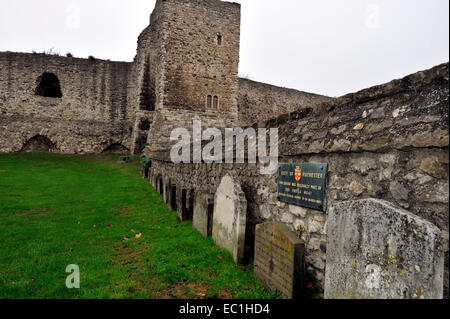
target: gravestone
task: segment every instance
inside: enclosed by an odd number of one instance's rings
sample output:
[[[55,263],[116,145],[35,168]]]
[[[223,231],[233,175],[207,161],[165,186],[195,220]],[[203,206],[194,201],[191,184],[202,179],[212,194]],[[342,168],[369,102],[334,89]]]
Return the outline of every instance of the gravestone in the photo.
[[[345,202],[337,204],[329,209],[326,269],[325,284],[325,298],[330,299],[435,299],[441,299],[443,295],[444,254],[441,248],[442,237],[439,229],[427,221],[402,209],[398,209],[387,202],[373,199]]]
[[[142,178],[147,179],[149,178],[149,168],[145,167],[144,166],[141,170]]]
[[[227,250],[232,254],[233,258],[236,263],[241,263],[244,258],[246,224],[247,204],[245,197],[240,185],[230,175],[226,175],[222,180],[215,194],[214,200],[213,233],[213,240],[218,246]]]
[[[122,164],[128,164],[130,161],[130,156],[123,156],[119,157],[119,159],[117,163]]]
[[[195,198],[194,203],[193,224],[194,228],[198,230],[204,237],[208,237],[212,236],[213,217],[214,207],[214,197],[207,189],[201,189],[195,193]]]
[[[256,225],[254,268],[256,275],[260,277],[265,285],[269,290],[278,289],[285,299],[292,299],[301,297],[303,293],[303,283],[304,265],[303,261],[304,251],[304,244],[285,224],[278,222],[270,222]]]
[[[168,205],[170,205],[170,197],[171,187],[170,180],[167,180],[167,182],[165,181],[164,180],[162,184],[163,186],[163,196],[164,202]]]

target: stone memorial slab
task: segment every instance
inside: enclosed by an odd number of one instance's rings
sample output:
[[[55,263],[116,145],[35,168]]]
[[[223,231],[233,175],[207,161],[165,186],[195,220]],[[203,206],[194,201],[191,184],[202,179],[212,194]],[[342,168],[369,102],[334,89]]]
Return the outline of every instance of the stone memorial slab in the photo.
[[[303,293],[303,268],[304,244],[285,224],[278,222],[270,222],[256,225],[254,268],[256,275],[260,277],[265,285],[269,290],[278,289],[285,299],[293,299],[301,297]]]
[[[373,199],[344,202],[330,207],[328,221],[327,257],[325,283],[325,298],[332,299],[442,299],[443,294],[444,254],[442,250],[442,236],[440,230],[429,222],[402,209],[398,209],[387,202]]]
[[[127,164],[129,163],[131,159],[130,156],[122,156],[120,157],[119,158],[119,159],[117,163],[120,164]]]
[[[281,163],[279,166],[278,189],[279,201],[303,207],[322,211],[326,212],[326,183],[328,164],[324,163]]]
[[[207,189],[201,189],[196,192],[195,197],[194,203],[193,224],[194,228],[198,230],[204,237],[208,237],[212,236],[213,219],[214,207],[214,197]]]
[[[244,256],[247,207],[247,201],[239,183],[236,182],[232,176],[227,175],[223,177],[214,197],[213,235],[213,239],[216,245],[229,251],[232,255],[236,263],[242,263]]]

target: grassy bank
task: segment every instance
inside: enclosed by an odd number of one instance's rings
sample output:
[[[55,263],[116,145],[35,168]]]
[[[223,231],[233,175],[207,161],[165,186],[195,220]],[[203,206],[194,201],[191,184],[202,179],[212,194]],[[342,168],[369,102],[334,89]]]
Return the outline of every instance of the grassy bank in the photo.
[[[140,178],[137,161],[128,165],[116,164],[118,155],[78,156],[32,153],[27,154],[0,155],[0,298],[271,298],[277,295],[266,291],[251,269],[235,265],[230,255],[216,247],[211,239],[204,239],[192,226],[191,222],[182,223],[178,221],[176,213],[170,211],[147,181]],[[81,289],[68,289],[65,284],[68,275],[65,271],[68,264],[76,264],[80,267]]]

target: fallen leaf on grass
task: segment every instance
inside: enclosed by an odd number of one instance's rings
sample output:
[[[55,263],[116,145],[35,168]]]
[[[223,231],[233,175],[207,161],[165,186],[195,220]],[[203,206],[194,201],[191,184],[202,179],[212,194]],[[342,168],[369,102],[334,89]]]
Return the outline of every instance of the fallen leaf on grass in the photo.
[[[130,239],[126,237],[123,237],[124,242],[125,241],[128,241]]]
[[[135,236],[137,240],[138,239],[142,237],[142,233],[138,234]]]
[[[111,224],[108,224],[107,227],[111,227]]]
[[[135,233],[135,230],[133,229],[130,231],[133,233]]]

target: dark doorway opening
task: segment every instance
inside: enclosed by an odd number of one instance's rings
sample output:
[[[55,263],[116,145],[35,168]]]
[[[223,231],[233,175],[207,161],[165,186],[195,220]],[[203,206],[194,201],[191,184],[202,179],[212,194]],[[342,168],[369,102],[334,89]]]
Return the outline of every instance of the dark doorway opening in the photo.
[[[148,131],[150,128],[150,121],[147,119],[143,119],[140,121],[139,128],[140,130],[144,131]]]
[[[55,143],[52,143],[50,139],[45,136],[39,135],[37,135],[27,141],[23,146],[21,152],[49,152],[55,149],[56,149],[56,147]]]

